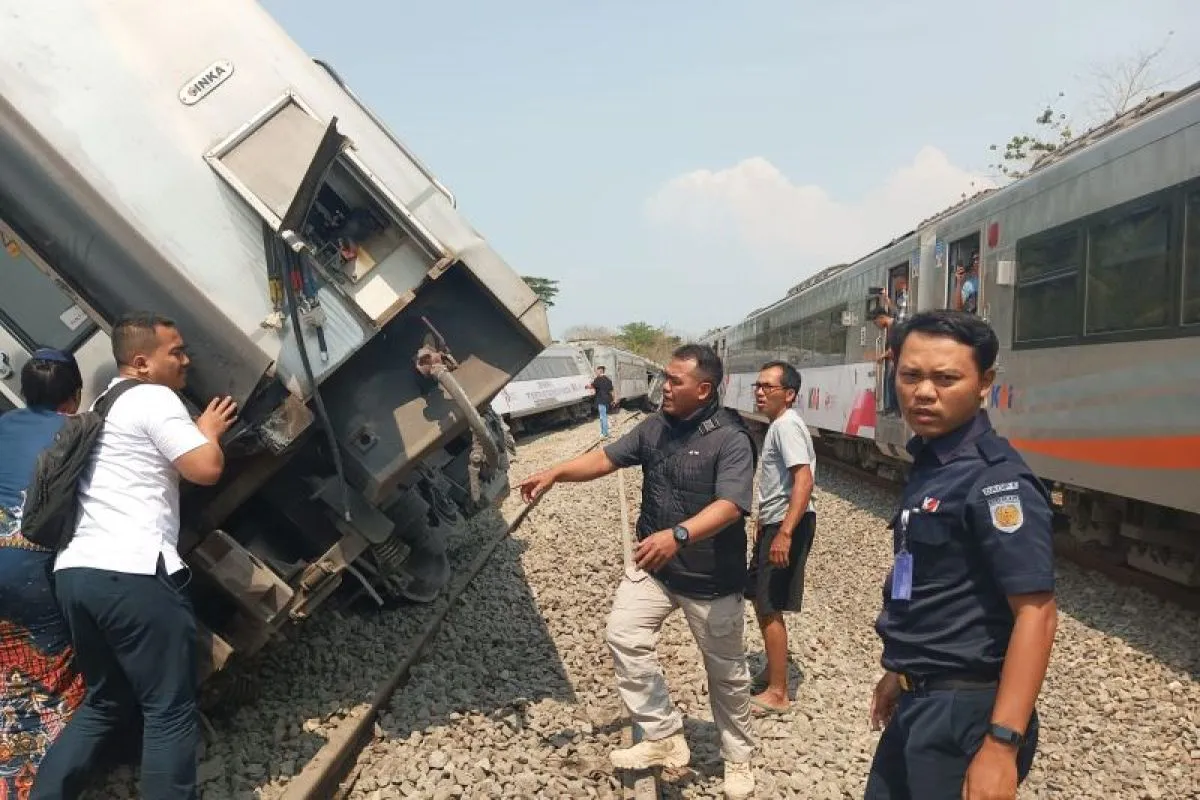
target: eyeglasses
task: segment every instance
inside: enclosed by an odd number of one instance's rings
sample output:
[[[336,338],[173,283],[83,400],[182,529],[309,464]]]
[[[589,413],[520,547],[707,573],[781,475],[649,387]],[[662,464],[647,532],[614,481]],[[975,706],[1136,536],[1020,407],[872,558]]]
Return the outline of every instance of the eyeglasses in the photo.
[[[753,391],[762,391],[769,394],[772,390],[785,388],[780,385],[766,384],[756,382],[750,385]]]

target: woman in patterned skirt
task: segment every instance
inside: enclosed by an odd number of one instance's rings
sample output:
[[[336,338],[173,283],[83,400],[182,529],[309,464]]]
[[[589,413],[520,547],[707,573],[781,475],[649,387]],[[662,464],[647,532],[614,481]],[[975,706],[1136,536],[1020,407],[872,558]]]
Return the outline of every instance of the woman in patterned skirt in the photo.
[[[0,800],[26,800],[38,767],[50,743],[59,735],[86,692],[83,679],[73,668],[68,627],[56,604],[51,581],[54,553],[30,542],[21,535],[20,524],[25,491],[32,477],[36,458],[51,442],[66,417],[78,411],[82,384],[79,368],[71,355],[57,350],[39,349],[21,371],[21,388],[28,407],[0,415]]]

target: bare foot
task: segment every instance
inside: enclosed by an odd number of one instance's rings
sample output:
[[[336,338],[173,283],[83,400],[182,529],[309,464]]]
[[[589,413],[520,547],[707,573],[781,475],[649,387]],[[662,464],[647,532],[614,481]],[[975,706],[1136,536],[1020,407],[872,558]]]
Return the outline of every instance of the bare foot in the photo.
[[[752,711],[756,713],[781,713],[785,712],[789,709],[790,705],[789,701],[784,693],[775,692],[769,689],[759,694],[751,696]]]

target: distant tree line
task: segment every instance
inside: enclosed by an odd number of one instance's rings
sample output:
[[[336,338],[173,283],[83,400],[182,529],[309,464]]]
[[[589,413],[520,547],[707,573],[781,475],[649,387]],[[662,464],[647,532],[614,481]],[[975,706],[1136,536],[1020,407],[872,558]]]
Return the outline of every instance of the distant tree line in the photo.
[[[657,327],[641,321],[623,324],[617,331],[602,326],[580,325],[568,329],[563,337],[568,341],[590,340],[612,345],[640,355],[659,364],[665,364],[674,350],[685,342],[682,336],[669,332],[665,327]]]

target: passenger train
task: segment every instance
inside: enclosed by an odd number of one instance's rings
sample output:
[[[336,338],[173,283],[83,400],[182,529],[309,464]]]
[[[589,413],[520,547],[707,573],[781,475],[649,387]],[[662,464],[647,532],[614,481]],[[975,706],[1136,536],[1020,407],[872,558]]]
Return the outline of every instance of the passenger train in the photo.
[[[593,371],[587,356],[581,346],[569,344],[555,344],[542,351],[506,384],[491,403],[491,409],[505,420],[514,434],[553,424],[587,419],[593,412],[591,383]]]
[[[549,346],[509,382],[492,401],[491,408],[506,421],[513,433],[517,434],[550,425],[587,419],[595,414],[594,392],[591,387],[596,367],[602,367],[614,385],[615,400],[612,411],[618,407],[650,409],[656,404],[651,400],[655,378],[661,371],[661,366],[637,354],[597,341],[575,341]]]
[[[912,433],[898,416],[884,413],[879,357],[885,345],[869,314],[907,284],[909,312],[957,306],[955,272],[977,260],[977,312],[995,328],[1001,343],[996,381],[984,404],[996,428],[1016,446],[1047,486],[1069,525],[1069,544],[1097,547],[1112,560],[1190,587],[1200,586],[1200,218],[1200,86],[1154,97],[1041,159],[1026,176],[1002,188],[985,191],[937,215],[854,263],[832,266],[795,287],[777,302],[705,337],[726,361],[725,403],[756,422],[751,385],[761,363],[784,358],[801,369],[803,384],[797,406],[812,430],[840,458],[897,478],[910,460],[903,446]]]
[[[653,405],[649,398],[652,383],[656,375],[662,370],[662,366],[638,354],[606,344],[588,341],[576,343],[581,346],[594,368],[604,367],[606,374],[613,382],[617,405],[627,408],[639,408],[647,410]]]

